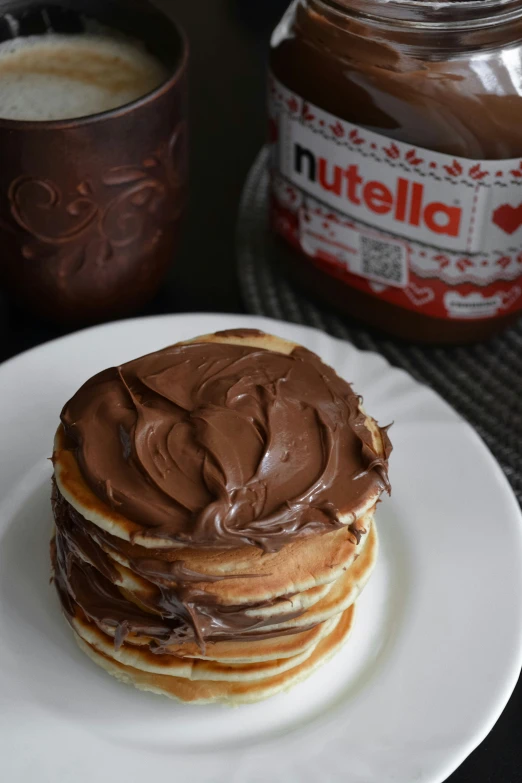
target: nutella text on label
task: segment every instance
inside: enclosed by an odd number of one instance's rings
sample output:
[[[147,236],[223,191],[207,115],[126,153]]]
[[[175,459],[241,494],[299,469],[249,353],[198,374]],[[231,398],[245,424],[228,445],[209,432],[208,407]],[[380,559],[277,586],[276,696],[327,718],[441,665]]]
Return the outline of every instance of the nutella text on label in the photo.
[[[289,174],[290,179],[322,195],[324,199],[341,210],[363,215],[368,212],[368,222],[373,222],[373,216],[387,216],[395,223],[458,239],[462,236],[463,210],[460,205],[444,203],[440,201],[426,202],[425,184],[399,175],[388,185],[379,179],[369,179],[363,175],[371,172],[370,166],[355,164],[341,165],[325,157],[320,157],[294,139],[292,143],[292,170]],[[396,225],[397,232],[402,227]]]
[[[396,304],[437,317],[461,319],[489,318],[519,309],[522,301],[522,160],[478,161],[439,153],[397,141],[344,121],[301,98],[273,78],[270,85],[270,109],[272,152],[272,226],[279,233],[324,270],[355,287]]]
[[[485,243],[483,235],[485,224],[478,216],[491,207],[490,192],[479,182],[458,191],[453,182],[441,177],[437,179],[405,168],[392,159],[388,162],[375,153],[368,154],[324,137],[304,124],[299,116],[283,114],[280,121],[278,150],[280,173],[295,185],[343,214],[384,230],[442,248],[472,252],[482,249]]]

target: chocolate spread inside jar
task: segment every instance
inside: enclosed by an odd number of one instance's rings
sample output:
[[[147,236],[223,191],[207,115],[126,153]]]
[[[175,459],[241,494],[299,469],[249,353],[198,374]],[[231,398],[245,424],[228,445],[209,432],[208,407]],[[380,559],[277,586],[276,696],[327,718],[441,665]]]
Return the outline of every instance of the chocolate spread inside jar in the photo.
[[[329,304],[386,331],[409,339],[436,342],[459,342],[486,338],[518,318],[522,303],[522,0],[336,0],[295,0],[273,34],[271,54],[270,115],[272,154],[272,225],[279,238],[280,253],[296,280]]]

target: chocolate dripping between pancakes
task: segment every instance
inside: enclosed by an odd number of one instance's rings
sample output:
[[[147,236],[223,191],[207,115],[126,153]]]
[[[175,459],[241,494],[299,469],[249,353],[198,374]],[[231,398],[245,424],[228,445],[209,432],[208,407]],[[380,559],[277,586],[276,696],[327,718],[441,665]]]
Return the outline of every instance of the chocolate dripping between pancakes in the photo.
[[[87,618],[103,628],[104,624],[114,629],[115,649],[131,634],[150,636],[154,641],[150,646],[152,652],[164,653],[169,645],[195,641],[204,653],[206,641],[219,641],[258,640],[296,633],[311,629],[313,625],[298,628],[264,631],[264,627],[300,617],[306,610],[293,610],[291,605],[292,595],[241,606],[220,606],[213,596],[196,587],[196,583],[209,583],[234,578],[259,578],[264,575],[209,576],[187,569],[181,561],[167,562],[148,557],[130,559],[130,570],[152,583],[158,590],[157,600],[140,600],[141,606],[135,604],[121,593],[116,583],[121,576],[101,546],[109,541],[114,545],[114,539],[83,518],[63,497],[54,483],[52,498],[56,529],[52,555],[55,566],[55,580],[66,612],[74,618],[77,604]],[[273,617],[261,619],[246,615],[247,610],[269,606],[287,600],[290,608]]]

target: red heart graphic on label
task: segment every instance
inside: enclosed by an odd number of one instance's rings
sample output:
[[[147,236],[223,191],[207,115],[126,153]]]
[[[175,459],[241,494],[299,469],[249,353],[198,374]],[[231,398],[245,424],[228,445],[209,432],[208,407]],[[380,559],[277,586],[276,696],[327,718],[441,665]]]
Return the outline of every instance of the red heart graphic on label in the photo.
[[[522,292],[517,285],[508,292],[504,292],[501,294],[502,300],[502,308],[507,309],[513,305],[517,300],[520,296]]]
[[[502,230],[511,236],[522,224],[522,203],[517,208],[509,204],[505,204],[496,209],[493,214],[493,222]]]
[[[416,285],[412,282],[410,282],[409,286],[403,290],[404,292],[412,302],[414,304],[419,307],[429,303],[436,297],[433,289],[426,287],[421,287]]]

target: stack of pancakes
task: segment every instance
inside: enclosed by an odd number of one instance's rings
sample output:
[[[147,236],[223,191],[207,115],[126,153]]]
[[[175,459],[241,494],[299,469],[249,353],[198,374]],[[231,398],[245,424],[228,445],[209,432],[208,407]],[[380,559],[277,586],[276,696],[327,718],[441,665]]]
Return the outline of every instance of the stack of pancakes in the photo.
[[[52,543],[54,578],[63,609],[81,648],[97,663],[120,680],[187,702],[239,704],[264,699],[303,680],[342,646],[354,623],[354,602],[371,574],[378,552],[373,510],[383,490],[389,490],[387,463],[391,448],[386,432],[361,409],[361,398],[320,359],[302,347],[254,330],[231,330],[177,345],[101,373],[88,381],[64,407],[54,446],[53,510],[57,528]]]

